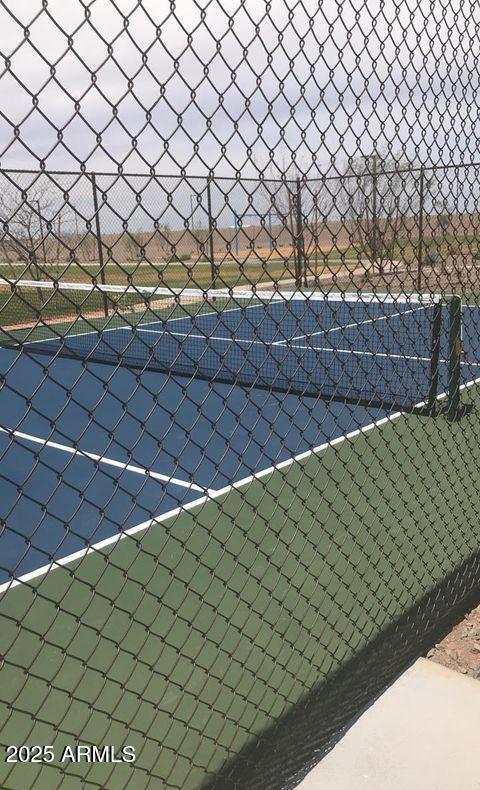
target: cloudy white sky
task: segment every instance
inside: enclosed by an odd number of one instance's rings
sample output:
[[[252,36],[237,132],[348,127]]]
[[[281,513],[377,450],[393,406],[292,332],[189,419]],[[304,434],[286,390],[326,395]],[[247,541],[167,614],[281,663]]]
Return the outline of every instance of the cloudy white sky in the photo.
[[[471,161],[477,159],[480,28],[480,5],[466,0],[313,0],[92,0],[3,0],[0,5],[0,48],[5,66],[0,76],[0,162],[2,167],[64,169],[92,168],[114,172],[120,164],[128,172],[176,173],[183,167],[191,173],[251,173],[272,161],[277,169],[286,170],[293,154],[302,171],[313,173],[327,166],[331,158],[370,152],[375,144],[431,162]]]

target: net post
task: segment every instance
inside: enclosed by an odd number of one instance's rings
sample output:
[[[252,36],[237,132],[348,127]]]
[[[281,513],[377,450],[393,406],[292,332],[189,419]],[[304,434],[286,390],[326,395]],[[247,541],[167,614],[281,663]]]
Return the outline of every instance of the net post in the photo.
[[[100,270],[100,278],[102,285],[105,285],[105,273],[103,251],[100,222],[98,198],[95,173],[91,173],[91,178],[95,218],[96,234],[99,260]],[[108,317],[109,313],[108,304],[108,300],[105,292],[102,293],[104,316]]]
[[[438,382],[439,376],[440,346],[442,323],[442,302],[440,301],[434,303],[434,313],[432,331],[432,349],[430,367],[430,382],[427,406],[427,414],[430,416],[435,416],[437,411]]]
[[[449,332],[448,355],[448,394],[447,419],[451,422],[458,420],[461,415],[460,400],[461,372],[462,340],[462,323],[461,319],[462,311],[462,304],[460,296],[453,296],[449,303]]]
[[[211,278],[212,288],[215,289],[216,287],[217,274],[214,255],[214,240],[213,236],[214,230],[214,224],[212,214],[211,185],[211,179],[209,178],[207,182],[207,206],[208,218],[209,240],[209,250],[211,270]]]
[[[303,264],[304,259],[303,250],[303,237],[302,214],[301,191],[301,182],[300,178],[297,178],[296,183],[296,237],[295,241],[296,247],[296,263],[295,282],[297,288],[301,288],[302,284]]]

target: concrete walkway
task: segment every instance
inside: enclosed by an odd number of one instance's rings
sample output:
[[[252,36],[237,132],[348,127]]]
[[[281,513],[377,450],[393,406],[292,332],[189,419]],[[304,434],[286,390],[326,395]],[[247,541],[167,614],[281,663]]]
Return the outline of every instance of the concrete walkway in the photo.
[[[480,790],[480,681],[458,673],[425,659],[420,659],[365,712],[321,763],[312,770],[299,786],[303,790],[419,790]]]

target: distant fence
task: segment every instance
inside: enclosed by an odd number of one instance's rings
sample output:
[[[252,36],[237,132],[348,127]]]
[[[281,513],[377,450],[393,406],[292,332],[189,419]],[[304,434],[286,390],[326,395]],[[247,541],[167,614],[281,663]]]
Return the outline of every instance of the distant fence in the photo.
[[[450,276],[452,287],[469,288],[469,271],[479,255],[480,218],[476,196],[480,186],[480,166],[471,164],[452,168],[371,169],[376,163],[366,160],[358,171],[312,179],[280,180],[96,173],[0,171],[0,210],[3,229],[0,239],[1,264],[47,266],[76,262],[91,274],[92,266],[103,281],[111,263],[130,266],[178,264],[191,269],[197,264],[209,265],[212,283],[218,282],[223,264],[233,264],[241,268],[256,263],[262,265],[284,262],[298,287],[341,264],[346,272],[357,271],[356,277],[347,276],[347,286],[363,287],[359,272],[370,278],[406,271],[409,289],[430,288],[428,271],[433,267]],[[469,192],[452,190],[452,173],[455,181],[469,179]]]

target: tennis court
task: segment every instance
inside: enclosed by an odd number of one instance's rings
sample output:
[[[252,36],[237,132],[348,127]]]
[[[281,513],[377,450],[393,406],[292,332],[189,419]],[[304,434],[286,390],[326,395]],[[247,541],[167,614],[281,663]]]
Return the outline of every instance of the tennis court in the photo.
[[[68,309],[46,302],[42,326],[18,328],[18,304],[5,331],[12,345],[1,348],[0,432],[2,521],[9,526],[0,536],[3,637],[10,659],[4,666],[4,701],[15,700],[15,711],[4,708],[5,736],[52,743],[58,751],[75,736],[94,743],[102,733],[119,743],[127,741],[137,749],[136,775],[171,787],[194,788],[223,769],[248,743],[254,719],[256,733],[275,724],[285,705],[294,706],[307,689],[362,645],[351,637],[350,618],[375,634],[376,595],[395,613],[422,590],[416,535],[433,542],[449,538],[438,533],[433,513],[443,506],[424,489],[416,458],[438,475],[437,458],[453,429],[445,420],[392,410],[401,397],[409,412],[431,392],[432,350],[438,349],[437,401],[441,403],[449,359],[449,308],[436,300],[327,300],[257,303],[249,293],[248,304],[219,297],[139,311],[136,303],[101,318],[85,310],[67,321]],[[462,307],[464,355],[459,365],[463,386],[480,377],[477,307]],[[69,769],[80,780],[102,785],[127,783],[131,775],[127,765],[81,764]],[[393,572],[378,547],[400,544],[388,525],[403,524],[402,551],[412,578]],[[373,593],[367,575],[359,588],[344,554],[349,546],[356,565],[367,557],[386,587]],[[49,783],[49,766],[32,764],[4,772],[4,783],[21,772],[22,783]],[[315,358],[307,372],[317,376],[317,395],[299,395],[305,376],[296,349]],[[402,510],[412,490],[422,504],[420,529]],[[452,470],[458,468],[466,454],[461,441],[448,451]],[[373,400],[375,392],[391,401],[388,409],[359,404],[360,394]],[[33,660],[31,646],[40,632],[45,649]],[[337,377],[343,388],[333,401],[331,381]],[[252,380],[252,368],[261,362],[262,381]],[[271,378],[274,363],[284,374],[280,382]],[[356,376],[353,392],[345,386],[352,370]],[[400,373],[387,380],[399,355]],[[376,507],[392,510],[379,521]],[[29,681],[17,668],[28,663]],[[432,327],[442,327],[432,347]],[[458,552],[453,542],[450,551],[452,566]],[[27,290],[33,303],[39,286]],[[247,366],[243,387],[236,381]],[[394,463],[401,457],[401,481]],[[64,786],[78,786],[62,774]],[[414,436],[415,455],[407,453]]]
[[[3,580],[48,572],[50,562],[68,561],[97,543],[103,546],[165,520],[182,508],[194,508],[238,484],[335,442],[403,408],[409,411],[425,404],[432,395],[432,350],[438,347],[433,401],[442,402],[449,376],[448,307],[430,298],[352,298],[292,299],[279,296],[261,304],[258,296],[235,294],[204,301],[191,316],[169,305],[167,318],[145,321],[135,312],[135,323],[116,314],[101,329],[65,330],[66,320],[50,322],[39,339],[22,328],[22,349],[2,348],[1,435],[2,463],[8,465],[10,475],[2,480],[3,517],[10,525],[0,538]],[[462,306],[463,355],[459,364],[462,387],[480,377],[479,316],[478,308]],[[432,340],[435,304],[439,305],[438,338]],[[18,500],[18,491],[28,478],[29,494]]]
[[[172,3],[0,2],[2,46],[0,233],[0,734],[0,789],[275,790],[295,787],[371,703],[419,656],[424,656],[480,598],[480,237],[477,86],[478,34],[473,14],[458,14],[455,4],[413,4],[407,15],[367,4],[240,0]]]

